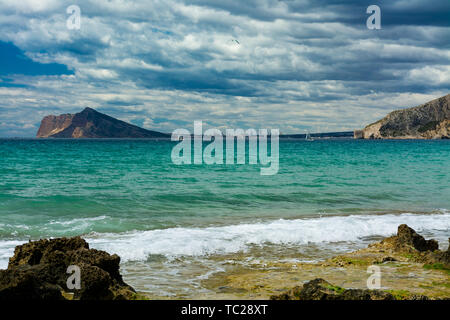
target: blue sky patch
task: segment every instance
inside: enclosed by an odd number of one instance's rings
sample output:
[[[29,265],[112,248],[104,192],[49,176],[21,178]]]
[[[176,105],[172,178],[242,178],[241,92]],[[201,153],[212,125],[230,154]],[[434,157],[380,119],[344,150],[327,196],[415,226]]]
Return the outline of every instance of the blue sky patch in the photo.
[[[0,76],[19,74],[22,75],[36,76],[45,75],[52,75],[73,74],[73,71],[69,70],[65,65],[55,63],[45,64],[33,61],[25,55],[23,51],[11,43],[0,41]],[[10,83],[4,83],[4,79],[0,84],[0,86],[5,85],[13,85]]]

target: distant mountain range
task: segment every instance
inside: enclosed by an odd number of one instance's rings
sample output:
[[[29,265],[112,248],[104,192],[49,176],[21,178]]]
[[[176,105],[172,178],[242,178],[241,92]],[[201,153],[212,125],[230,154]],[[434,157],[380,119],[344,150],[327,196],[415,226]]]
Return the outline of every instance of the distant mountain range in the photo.
[[[450,135],[450,94],[439,98],[431,101],[419,106],[411,108],[394,111],[390,113],[384,118],[374,123],[367,126],[362,130],[355,130],[354,137],[358,139],[449,139]]]

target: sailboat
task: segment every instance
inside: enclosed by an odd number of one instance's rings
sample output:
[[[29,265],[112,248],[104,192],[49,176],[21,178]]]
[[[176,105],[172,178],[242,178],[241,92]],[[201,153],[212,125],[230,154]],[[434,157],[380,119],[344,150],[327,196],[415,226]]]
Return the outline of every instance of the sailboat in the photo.
[[[313,139],[308,131],[306,131],[305,137],[305,141],[314,141],[314,139]]]

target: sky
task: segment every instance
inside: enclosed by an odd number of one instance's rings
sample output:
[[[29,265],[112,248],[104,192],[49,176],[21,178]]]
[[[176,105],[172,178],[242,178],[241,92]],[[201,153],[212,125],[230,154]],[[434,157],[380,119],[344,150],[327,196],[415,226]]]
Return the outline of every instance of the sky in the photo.
[[[42,117],[50,114],[75,113],[88,107],[148,129],[170,132],[178,128],[193,130],[193,120],[203,120],[204,127],[227,128],[278,128],[283,133],[347,131],[360,128],[383,117],[392,110],[418,105],[450,93],[450,1],[446,0],[214,0],[69,0],[0,0],[0,137],[35,137]],[[365,13],[369,5],[379,5],[381,12],[381,29],[368,29],[365,22],[371,14]],[[67,21],[72,16],[67,7],[77,5],[81,12],[79,29],[68,28]]]

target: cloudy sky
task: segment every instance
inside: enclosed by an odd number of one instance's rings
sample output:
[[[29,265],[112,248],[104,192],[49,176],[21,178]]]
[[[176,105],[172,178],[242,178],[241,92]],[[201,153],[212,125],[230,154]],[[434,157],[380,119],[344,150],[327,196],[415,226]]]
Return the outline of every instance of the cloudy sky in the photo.
[[[450,0],[442,0],[138,0],[134,1],[122,0],[0,0],[0,137],[34,136],[43,116],[50,114],[74,113],[88,107],[146,128],[168,132],[178,128],[192,128],[194,120],[202,120],[209,126],[221,128],[279,128],[282,133],[353,130],[380,118],[395,109],[414,106],[450,93]],[[373,3],[381,8],[381,30],[368,30],[366,8]],[[67,8],[76,4],[81,10],[81,25],[79,30],[67,29]]]

